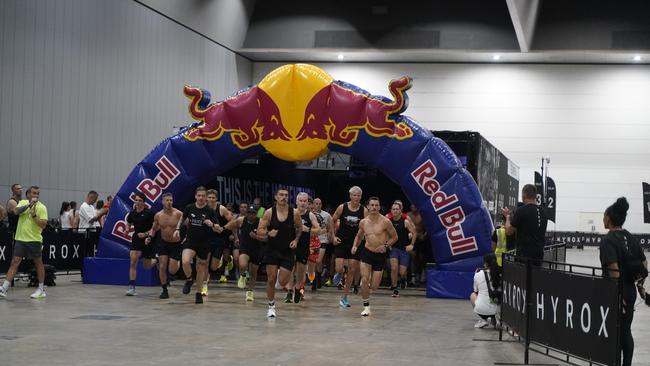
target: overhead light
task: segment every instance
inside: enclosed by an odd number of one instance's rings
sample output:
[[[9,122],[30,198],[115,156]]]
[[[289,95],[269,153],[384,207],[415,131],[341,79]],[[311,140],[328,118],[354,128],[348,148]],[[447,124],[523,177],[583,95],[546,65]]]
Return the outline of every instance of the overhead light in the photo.
[[[342,54],[338,54],[337,57],[338,60],[342,60],[344,59],[344,55]]]
[[[492,57],[494,61],[497,61],[501,59],[501,55],[495,54],[497,55],[493,55],[493,57]]]
[[[635,55],[633,58],[634,61],[637,62],[642,60],[642,57],[639,55]]]

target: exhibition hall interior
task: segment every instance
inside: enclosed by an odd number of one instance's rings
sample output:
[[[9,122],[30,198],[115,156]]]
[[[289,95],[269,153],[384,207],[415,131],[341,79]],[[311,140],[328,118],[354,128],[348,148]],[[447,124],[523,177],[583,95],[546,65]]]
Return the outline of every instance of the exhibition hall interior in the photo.
[[[1,364],[47,363],[53,365],[225,365],[650,365],[650,282],[647,278],[650,242],[650,4],[643,1],[531,0],[458,1],[134,0],[4,0],[0,2],[0,216],[0,352]]]

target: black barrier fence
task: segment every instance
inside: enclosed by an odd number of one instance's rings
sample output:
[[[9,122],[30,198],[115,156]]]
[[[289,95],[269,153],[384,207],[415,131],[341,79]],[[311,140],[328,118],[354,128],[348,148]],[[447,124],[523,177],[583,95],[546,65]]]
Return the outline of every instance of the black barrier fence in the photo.
[[[99,232],[79,232],[71,230],[64,230],[60,231],[43,231],[43,253],[42,257],[45,264],[49,264],[54,266],[58,272],[69,272],[82,270],[83,257],[94,256],[99,236]],[[6,273],[9,268],[13,254],[13,236],[11,232],[3,230],[0,233],[0,274]],[[28,270],[31,265],[31,261],[24,261],[19,269],[19,272],[24,272]]]
[[[507,253],[503,258],[503,292],[501,310],[502,325],[499,338],[501,341],[503,329],[508,329],[519,335],[525,346],[524,357],[524,364],[528,364],[530,350],[570,364],[576,364],[572,361],[580,360],[591,365],[619,365],[621,352],[619,337],[620,309],[620,289],[618,280],[602,276],[602,268],[569,264],[551,261],[543,261],[541,266],[535,265],[528,261],[518,260],[512,255]]]

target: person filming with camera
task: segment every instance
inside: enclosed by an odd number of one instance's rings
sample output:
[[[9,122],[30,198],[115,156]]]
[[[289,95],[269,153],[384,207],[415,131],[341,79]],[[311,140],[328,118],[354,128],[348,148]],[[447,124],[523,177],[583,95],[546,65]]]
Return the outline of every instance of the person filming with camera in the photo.
[[[600,246],[600,260],[603,271],[603,276],[619,279],[622,292],[621,317],[621,339],[623,359],[622,366],[627,366],[631,365],[634,349],[634,342],[631,331],[636,295],[635,283],[643,283],[644,278],[648,275],[646,258],[640,245],[630,233],[622,227],[625,222],[629,205],[625,197],[621,197],[605,210],[603,221],[605,228],[609,230]],[[640,289],[642,297],[646,294]]]

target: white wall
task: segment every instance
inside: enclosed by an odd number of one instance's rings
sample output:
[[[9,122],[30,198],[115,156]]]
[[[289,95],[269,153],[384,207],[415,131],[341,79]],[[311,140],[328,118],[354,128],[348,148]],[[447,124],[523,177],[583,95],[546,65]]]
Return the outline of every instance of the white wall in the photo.
[[[387,86],[390,79],[404,75],[414,77],[413,88],[409,91],[410,103],[406,114],[431,130],[477,130],[520,167],[520,186],[533,182],[533,171],[539,170],[542,155],[551,156],[550,175],[557,184],[557,230],[580,230],[580,216],[586,217],[585,213],[600,213],[619,196],[626,196],[631,203],[626,227],[633,232],[650,232],[650,225],[643,224],[641,181],[650,181],[650,67],[637,65],[532,65],[478,64],[358,64],[331,63],[319,65],[335,78],[352,83],[374,94],[388,95]],[[269,71],[280,64],[255,63],[253,82],[257,83]]]
[[[9,185],[19,183],[26,187],[33,184],[41,186],[41,196],[53,217],[63,200],[82,201],[89,189],[97,190],[102,197],[115,193],[133,167],[163,138],[172,134],[172,127],[187,124],[192,121],[187,111],[188,101],[182,94],[183,84],[194,84],[210,90],[214,98],[223,98],[251,83],[252,64],[220,46],[131,0],[104,1],[100,0],[4,0],[0,4],[0,157],[0,198],[3,204],[10,194]]]

